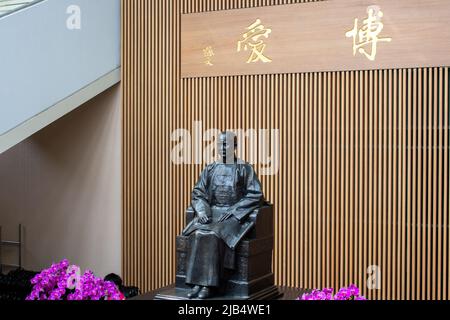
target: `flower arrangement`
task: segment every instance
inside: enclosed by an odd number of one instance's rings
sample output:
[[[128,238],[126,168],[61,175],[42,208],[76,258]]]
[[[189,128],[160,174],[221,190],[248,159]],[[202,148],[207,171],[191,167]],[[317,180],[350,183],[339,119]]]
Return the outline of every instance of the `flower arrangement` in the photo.
[[[26,300],[124,300],[123,296],[114,283],[97,278],[92,272],[88,270],[82,276],[80,267],[70,264],[68,260],[62,260],[61,262],[54,264],[49,268],[36,275],[31,281],[34,288]]]
[[[353,284],[348,287],[341,288],[337,293],[333,295],[334,288],[326,288],[322,290],[315,289],[312,292],[303,294],[302,296],[297,298],[297,300],[366,300],[365,296],[360,295],[360,289]]]

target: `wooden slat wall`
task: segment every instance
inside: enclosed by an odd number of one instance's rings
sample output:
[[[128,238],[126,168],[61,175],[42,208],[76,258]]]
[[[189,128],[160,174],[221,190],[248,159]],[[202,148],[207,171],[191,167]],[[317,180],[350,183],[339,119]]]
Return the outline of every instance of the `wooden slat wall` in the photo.
[[[277,284],[306,288],[358,284],[370,299],[446,299],[450,298],[449,210],[449,68],[441,68],[219,77],[181,80],[179,66],[180,14],[185,13],[301,2],[297,1],[251,0],[152,0],[122,0],[123,39],[123,273],[127,284],[137,285],[146,291],[173,283],[175,270],[175,237],[184,227],[184,210],[189,203],[191,190],[202,168],[198,165],[175,166],[170,162],[171,132],[179,127],[193,131],[193,121],[203,121],[204,129],[215,128],[271,128],[280,129],[281,147],[280,171],[277,176],[261,177],[266,196],[276,206],[276,218],[274,267]],[[371,264],[381,267],[381,290],[366,289],[367,269]]]

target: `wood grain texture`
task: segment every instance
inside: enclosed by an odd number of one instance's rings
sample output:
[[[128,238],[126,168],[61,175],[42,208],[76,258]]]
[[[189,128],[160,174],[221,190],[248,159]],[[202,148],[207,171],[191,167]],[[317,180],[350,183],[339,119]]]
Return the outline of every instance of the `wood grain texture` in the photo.
[[[204,165],[175,165],[170,162],[171,132],[179,127],[194,131],[194,121],[202,121],[205,130],[211,128],[280,128],[281,159],[279,175],[261,177],[267,199],[275,204],[275,253],[273,263],[277,284],[307,288],[331,286],[336,287],[356,283],[370,299],[448,299],[450,294],[449,214],[449,68],[426,68],[209,77],[181,79],[180,26],[181,14],[293,3],[302,1],[248,0],[223,1],[219,0],[122,0],[123,36],[123,228],[123,272],[126,283],[140,286],[143,292],[173,283],[175,273],[175,237],[184,227],[184,211],[190,200],[190,192]],[[381,269],[381,290],[367,290],[367,267],[377,264]]]
[[[450,66],[450,30],[447,26],[450,16],[450,2],[446,0],[411,1],[407,0],[331,0],[242,10],[224,10],[202,13],[193,13],[182,15],[181,46],[181,77],[222,76],[257,74],[276,74],[280,73],[385,69],[392,68],[431,67]],[[353,38],[347,38],[346,33],[354,28],[354,20],[358,17],[358,31],[363,25],[363,20],[368,18],[367,7],[378,6],[384,15],[380,20],[384,27],[379,35],[375,60],[371,61],[361,53],[353,54]],[[273,61],[269,63],[257,62],[247,63],[252,50],[237,52],[238,42],[243,39],[243,34],[259,18],[262,26],[272,31],[267,38],[261,37],[266,46],[263,52],[264,56]],[[214,55],[211,59],[211,65],[205,63],[203,50],[209,47],[213,49]],[[363,48],[370,55],[372,51],[370,44]],[[387,38],[391,38],[392,42],[382,42]]]

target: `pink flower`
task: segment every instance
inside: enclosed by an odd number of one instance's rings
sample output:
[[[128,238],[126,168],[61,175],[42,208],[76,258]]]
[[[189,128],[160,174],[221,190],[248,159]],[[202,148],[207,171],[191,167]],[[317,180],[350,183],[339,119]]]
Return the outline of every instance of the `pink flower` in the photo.
[[[366,300],[365,296],[361,296],[359,288],[353,284],[348,287],[341,288],[333,297],[334,288],[325,288],[322,290],[314,289],[312,292],[303,294],[302,296],[297,298],[297,300]]]
[[[90,271],[86,271],[81,277],[81,270],[78,266],[70,265],[69,260],[64,260],[57,264],[53,264],[50,268],[43,271],[32,279],[33,289],[29,296],[25,299],[30,300],[123,300],[123,296],[118,289],[113,283],[104,281],[100,278],[96,278],[94,274]]]

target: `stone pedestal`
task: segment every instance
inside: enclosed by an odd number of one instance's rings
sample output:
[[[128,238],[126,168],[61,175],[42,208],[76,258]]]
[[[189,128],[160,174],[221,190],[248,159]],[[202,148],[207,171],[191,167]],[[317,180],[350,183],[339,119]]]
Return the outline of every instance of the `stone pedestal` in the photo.
[[[239,296],[221,295],[223,296],[217,295],[213,296],[210,300],[274,300],[279,298],[283,295],[276,286],[272,286],[257,292],[253,293],[252,295],[245,297]],[[154,300],[191,300],[187,297],[187,293],[191,290],[187,289],[181,289],[174,287],[170,287],[163,289],[159,290],[154,297]],[[194,300],[200,300],[198,299],[191,299]]]

